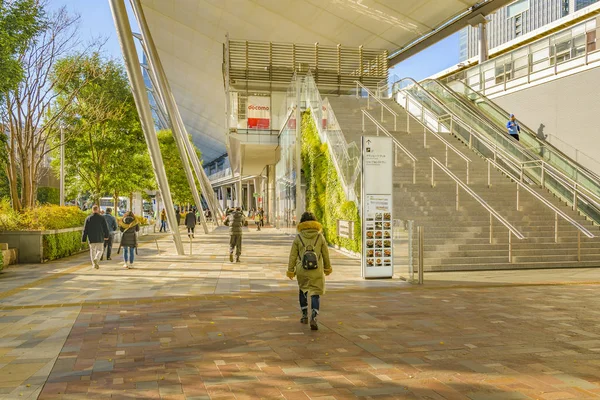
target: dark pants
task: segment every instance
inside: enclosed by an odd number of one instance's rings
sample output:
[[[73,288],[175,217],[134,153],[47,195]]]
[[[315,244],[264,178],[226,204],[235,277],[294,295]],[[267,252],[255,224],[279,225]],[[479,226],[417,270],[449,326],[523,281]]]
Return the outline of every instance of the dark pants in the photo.
[[[105,240],[104,243],[104,250],[106,254],[106,258],[108,259],[111,258],[112,247],[113,243],[113,234],[109,234],[108,240]]]
[[[194,234],[194,231],[195,227],[188,227],[187,229],[188,235],[190,234]]]
[[[308,292],[304,292],[301,290],[299,290],[299,301],[301,309],[303,313],[308,310]],[[318,295],[312,295],[311,298],[311,309],[317,313],[319,312],[320,304],[320,296]]]
[[[161,220],[161,225],[160,232],[166,232],[167,230],[167,225],[166,220]]]
[[[519,136],[518,134],[516,135],[511,135],[513,134],[509,135],[516,140],[519,141],[521,140],[519,140]]]
[[[235,253],[238,258],[241,254],[242,250],[242,235],[240,234],[234,234],[230,236],[230,254],[233,254],[235,249]]]

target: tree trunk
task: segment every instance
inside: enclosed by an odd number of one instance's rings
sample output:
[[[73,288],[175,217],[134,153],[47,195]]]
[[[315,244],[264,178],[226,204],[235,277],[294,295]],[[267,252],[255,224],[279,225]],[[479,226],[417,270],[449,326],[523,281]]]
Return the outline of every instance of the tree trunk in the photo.
[[[117,190],[116,192],[115,190],[113,199],[114,201],[114,216],[117,217],[118,217],[118,196],[119,198]]]
[[[127,211],[133,211],[133,201],[134,193],[132,192],[130,192],[129,197],[129,210]]]

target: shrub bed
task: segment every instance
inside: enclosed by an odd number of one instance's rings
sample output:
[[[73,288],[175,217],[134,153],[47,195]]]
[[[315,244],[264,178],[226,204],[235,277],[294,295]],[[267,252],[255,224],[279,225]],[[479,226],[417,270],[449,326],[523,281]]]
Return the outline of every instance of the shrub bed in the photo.
[[[72,255],[89,248],[88,243],[82,243],[81,239],[82,237],[82,232],[78,230],[79,231],[67,232],[63,232],[45,235],[42,236],[43,249],[44,260],[54,260]]]

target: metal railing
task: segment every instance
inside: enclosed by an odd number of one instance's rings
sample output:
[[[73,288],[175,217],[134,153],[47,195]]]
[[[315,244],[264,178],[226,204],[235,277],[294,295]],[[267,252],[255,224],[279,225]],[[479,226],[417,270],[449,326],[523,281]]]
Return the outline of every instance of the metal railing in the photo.
[[[501,56],[495,57],[486,62],[453,74],[444,78],[445,83],[457,80],[465,81],[468,85],[489,95],[508,90],[576,69],[600,62],[600,46],[596,43],[600,35],[600,28],[595,27],[594,18],[539,40]],[[583,33],[572,35],[579,30]]]
[[[360,203],[360,186],[358,177],[360,173],[360,150],[355,142],[347,143],[343,133],[332,108],[327,99],[322,100],[319,89],[310,71],[304,79],[303,92],[307,107],[311,110],[311,114],[322,142],[327,144],[335,167],[338,173],[344,191],[349,201],[354,201],[358,206]]]
[[[493,138],[487,137],[455,115],[449,108],[418,83],[408,77],[397,83],[396,88],[403,87],[395,96],[399,104],[404,104],[407,111],[417,119],[426,117],[428,126],[435,126],[437,120],[437,131],[442,132],[449,132],[465,142],[469,148],[474,149],[487,158],[497,160],[501,158],[505,165],[512,170],[511,176],[521,180],[524,176],[531,181],[541,185],[556,194],[560,195],[559,190],[542,179],[542,173],[537,174],[525,166],[531,162],[541,160],[539,155],[522,146],[507,135],[498,131],[497,127],[479,127]],[[595,216],[599,214],[600,210],[592,205],[588,208],[578,210],[596,220]],[[583,186],[572,187],[579,197],[589,197],[588,193],[582,192]],[[565,179],[570,179],[564,172],[554,168],[553,172]],[[567,202],[575,197],[575,193],[571,193],[567,196],[562,196]],[[562,187],[562,191],[571,189],[568,187]],[[545,164],[546,168],[551,165]],[[482,124],[487,122],[481,120]],[[410,84],[406,85],[407,80]]]
[[[394,122],[394,131],[397,131],[397,120],[398,114],[390,107],[381,100],[368,88],[358,81],[356,81],[356,97],[358,98],[362,97],[361,94],[361,89],[367,93],[367,108],[370,109],[370,98],[372,98],[381,105],[381,120],[383,123],[384,117],[384,110],[386,110],[393,116]]]
[[[558,226],[559,216],[577,229],[578,235],[577,239],[578,261],[581,261],[581,232],[588,238],[595,238],[594,234],[559,208],[546,199],[523,182],[516,180],[514,181],[517,185],[516,200],[516,204],[517,210],[519,210],[520,198],[520,188],[525,190],[552,211],[553,211],[555,216],[554,231],[554,239],[555,243],[558,243]],[[506,174],[509,175],[508,171],[492,160],[488,159],[488,164],[493,163],[497,169]]]
[[[559,149],[565,154],[572,159],[595,174],[595,175],[600,176],[600,162],[596,159],[580,149],[573,146],[555,135],[551,134],[547,134],[545,140],[546,142]]]
[[[387,136],[391,138],[394,144],[394,164],[397,168],[398,164],[398,150],[402,151],[407,157],[411,160],[413,168],[413,184],[417,183],[416,182],[416,162],[419,160],[379,123],[368,111],[363,109],[362,112],[363,117],[362,120],[362,129],[365,133],[365,116],[375,124],[376,128],[376,136],[379,136],[380,131],[384,133]]]
[[[600,180],[597,174],[592,172],[578,164],[578,160],[574,160],[562,151],[542,140],[537,133],[523,123],[520,123],[521,131],[521,143],[525,148],[529,156],[541,157],[549,161],[562,171],[566,175],[576,179],[587,180],[589,185]],[[475,107],[477,111],[486,115],[491,121],[478,118],[481,123],[490,126],[490,129],[495,130],[501,135],[505,135],[504,124],[510,117],[509,113],[504,110],[495,103],[483,95],[462,82],[458,81],[450,83],[451,87],[447,87],[436,81],[426,81],[425,85],[429,86],[430,84],[439,85],[442,90],[446,92],[457,100],[462,102],[467,107]],[[483,103],[487,107],[480,107]],[[597,182],[594,186],[598,186]]]
[[[460,205],[460,188],[461,188],[474,199],[482,205],[490,214],[490,234],[489,239],[491,245],[493,242],[493,220],[494,218],[507,228],[509,233],[508,242],[508,258],[510,263],[512,263],[512,254],[513,250],[512,245],[512,236],[514,235],[517,239],[521,240],[525,238],[523,234],[483,199],[472,190],[467,184],[463,182],[438,160],[434,157],[430,157],[432,163],[431,166],[431,183],[432,187],[435,187],[435,171],[434,167],[437,166],[456,183],[456,209],[458,212]]]

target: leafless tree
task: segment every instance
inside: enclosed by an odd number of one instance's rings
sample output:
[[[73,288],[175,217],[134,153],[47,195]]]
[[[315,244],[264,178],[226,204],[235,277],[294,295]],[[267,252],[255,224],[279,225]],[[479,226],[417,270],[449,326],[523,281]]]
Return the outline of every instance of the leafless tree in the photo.
[[[79,16],[69,14],[64,7],[48,15],[44,27],[38,35],[32,39],[27,47],[19,56],[24,69],[24,77],[17,88],[4,93],[4,100],[0,106],[0,117],[8,161],[6,171],[10,187],[11,201],[16,210],[33,207],[36,201],[38,184],[46,155],[62,143],[50,139],[56,133],[61,116],[68,111],[79,90],[89,83],[87,79],[76,80],[78,87],[73,88],[58,88],[55,82],[67,79],[56,79],[56,74],[66,74],[66,76],[76,76],[80,72],[74,63],[61,64],[61,68],[55,68],[63,57],[82,57],[100,49],[101,45],[98,40],[84,47],[78,36]],[[56,101],[60,96],[62,101]],[[63,95],[68,92],[68,96]]]

